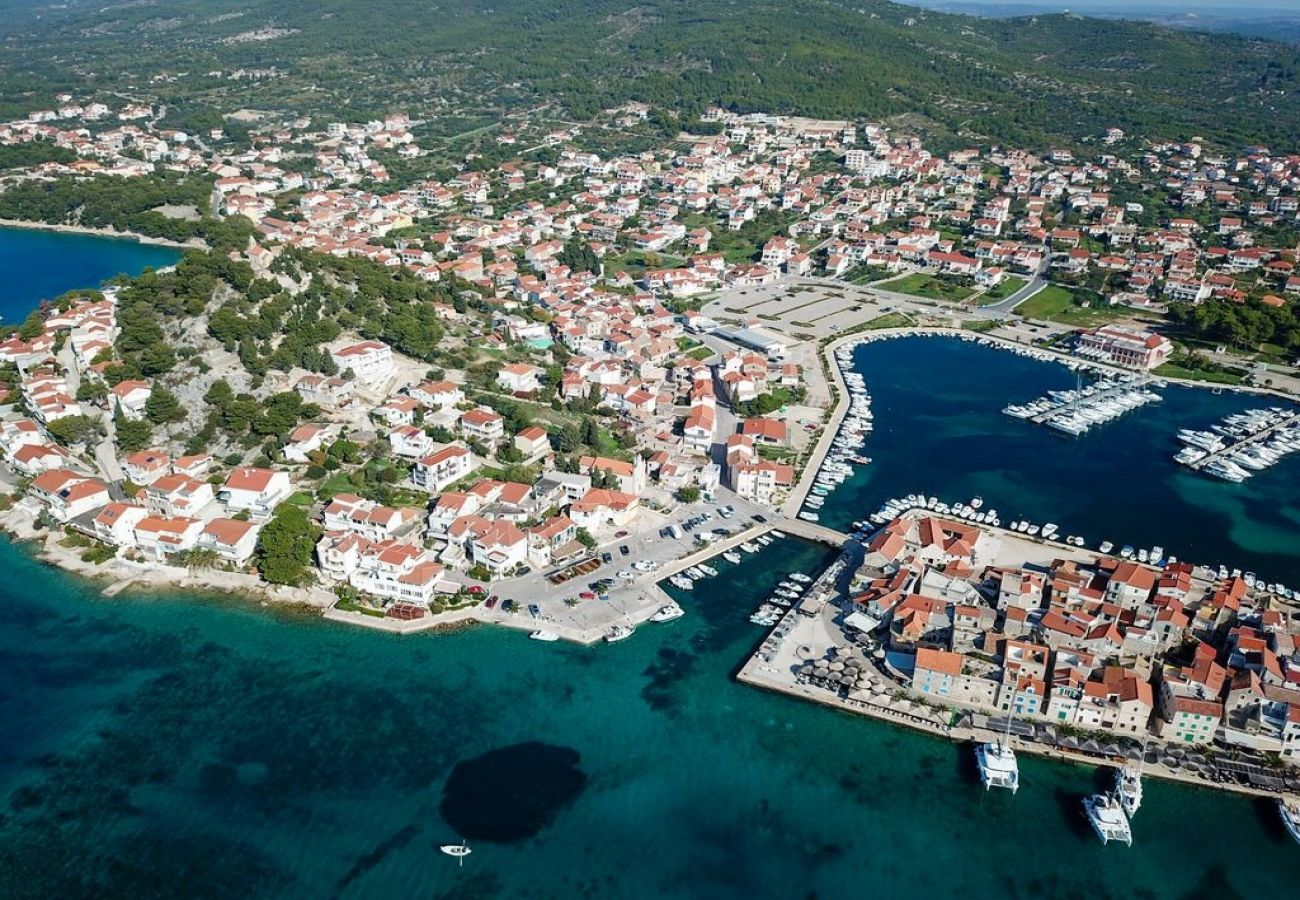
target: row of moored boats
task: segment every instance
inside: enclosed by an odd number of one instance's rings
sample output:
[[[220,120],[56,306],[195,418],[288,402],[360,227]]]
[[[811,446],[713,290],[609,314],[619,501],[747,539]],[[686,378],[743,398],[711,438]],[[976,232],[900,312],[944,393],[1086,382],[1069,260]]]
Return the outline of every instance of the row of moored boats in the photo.
[[[848,409],[826,456],[819,468],[799,515],[801,519],[815,522],[819,520],[819,512],[831,493],[853,474],[854,467],[869,464],[871,460],[859,452],[874,428],[871,401],[864,377],[850,369],[853,345],[844,345],[835,352],[849,395]]]
[[[1005,414],[1020,419],[1040,421],[1054,429],[1075,436],[1082,435],[1094,427],[1111,421],[1130,411],[1162,399],[1160,395],[1148,389],[1144,378],[1136,376],[1123,378],[1107,377],[1085,387],[1081,383],[1075,389],[1050,391],[1044,396],[1025,404],[1010,404],[1001,411]]]
[[[1232,483],[1241,483],[1256,473],[1272,466],[1288,455],[1300,450],[1300,416],[1279,407],[1264,409],[1253,409],[1228,416],[1207,430],[1183,429],[1178,432],[1177,439],[1185,446],[1173,457],[1176,462]]]
[[[788,608],[801,597],[811,584],[813,578],[803,573],[796,572],[790,574],[778,584],[770,598],[760,606],[756,612],[748,618],[750,622],[767,627],[775,625]]]

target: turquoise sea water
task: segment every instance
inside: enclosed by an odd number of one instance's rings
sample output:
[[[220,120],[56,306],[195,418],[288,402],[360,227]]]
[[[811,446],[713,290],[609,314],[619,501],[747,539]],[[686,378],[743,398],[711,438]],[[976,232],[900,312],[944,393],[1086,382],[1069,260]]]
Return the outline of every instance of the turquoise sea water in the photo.
[[[0,322],[12,323],[20,321],[44,299],[50,299],[72,289],[98,287],[105,280],[120,273],[137,274],[148,267],[162,267],[179,261],[181,252],[173,248],[139,243],[134,240],[16,228],[0,228],[0,268],[4,281],[0,296]]]
[[[0,542],[0,872],[2,897],[831,898],[835,897],[1222,898],[1287,895],[1300,869],[1300,856],[1265,803],[1149,781],[1132,849],[1100,847],[1077,812],[1079,796],[1095,786],[1096,771],[1024,758],[1018,795],[987,795],[978,787],[969,748],[736,684],[730,677],[763,634],[744,619],[787,571],[815,571],[829,560],[826,549],[787,539],[735,566],[716,560],[721,576],[679,597],[689,615],[671,624],[642,626],[625,642],[588,648],[538,643],[496,628],[400,638],[250,605],[184,596],[105,598]],[[463,869],[435,848],[457,837],[440,816],[443,784],[456,763],[526,742],[575,751],[585,783],[533,836],[509,843],[476,842]],[[497,780],[479,770],[479,793],[491,794]],[[513,770],[499,780],[521,791]]]
[[[1156,391],[1165,398],[1077,438],[1000,414],[1006,403],[1028,401],[1051,389],[1074,388],[1077,375],[1060,364],[1041,362],[957,339],[917,337],[878,342],[857,348],[853,367],[866,378],[876,425],[862,452],[874,460],[837,489],[820,511],[821,522],[841,529],[873,512],[888,498],[923,492],[951,502],[981,496],[1006,524],[1018,518],[1057,523],[1062,534],[1082,534],[1093,549],[1103,540],[1140,547],[1163,546],[1166,552],[1201,564],[1225,564],[1300,588],[1300,454],[1294,454],[1238,486],[1192,472],[1173,462],[1179,428],[1207,428],[1222,417],[1245,408],[1294,405],[1274,399],[1174,386]]]

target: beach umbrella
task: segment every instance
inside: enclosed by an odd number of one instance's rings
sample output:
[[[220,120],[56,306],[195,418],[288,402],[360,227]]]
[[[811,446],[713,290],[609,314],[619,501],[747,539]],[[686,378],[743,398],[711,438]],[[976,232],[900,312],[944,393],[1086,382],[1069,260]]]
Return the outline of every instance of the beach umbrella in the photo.
[[[1060,746],[1070,749],[1078,749],[1079,745],[1077,739],[1072,736],[1067,736],[1060,741]]]
[[[1096,741],[1089,739],[1080,745],[1080,749],[1085,752],[1092,753],[1098,753],[1102,750]]]
[[[1142,759],[1142,753],[1140,748],[1132,746],[1129,746],[1124,755],[1130,760],[1136,761]]]
[[[831,663],[829,667],[832,671],[840,672],[839,671],[844,671],[845,665],[843,662],[837,660],[837,661]]]
[[[882,648],[877,648],[873,653],[873,657],[877,660],[882,660],[886,658],[886,651]]]
[[[877,680],[873,680],[871,688],[872,693],[879,695],[880,694],[884,694],[886,690],[885,686]]]
[[[1102,751],[1106,756],[1121,756],[1121,749],[1115,744],[1107,744]]]
[[[1175,756],[1166,756],[1163,761],[1164,765],[1170,768],[1179,768],[1180,762]]]

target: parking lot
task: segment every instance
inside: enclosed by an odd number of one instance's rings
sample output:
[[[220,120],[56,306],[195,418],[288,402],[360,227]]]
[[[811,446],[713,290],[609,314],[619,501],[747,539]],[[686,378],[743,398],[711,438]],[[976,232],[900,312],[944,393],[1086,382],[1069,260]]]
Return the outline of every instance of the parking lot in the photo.
[[[481,617],[522,628],[556,631],[566,637],[584,635],[588,640],[621,623],[641,621],[665,601],[653,585],[671,571],[678,560],[700,550],[696,535],[722,528],[734,533],[762,525],[752,517],[756,514],[766,520],[770,512],[729,495],[714,503],[699,503],[682,507],[670,518],[646,510],[632,531],[620,532],[594,550],[592,556],[599,565],[589,572],[556,585],[547,579],[555,568],[493,583],[493,606],[483,609]],[[729,515],[720,511],[729,505],[734,511]],[[669,528],[676,528],[677,537],[672,536]]]

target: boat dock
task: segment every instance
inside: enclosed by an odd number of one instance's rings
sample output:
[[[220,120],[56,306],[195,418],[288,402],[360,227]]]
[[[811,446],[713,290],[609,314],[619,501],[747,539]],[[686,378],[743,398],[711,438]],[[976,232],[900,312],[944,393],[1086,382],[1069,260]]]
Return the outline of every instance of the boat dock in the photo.
[[[1090,404],[1118,397],[1130,391],[1145,388],[1153,379],[1142,377],[1128,381],[1119,381],[1110,386],[1102,388],[1089,395],[1055,403],[1051,409],[1034,416],[1029,420],[1037,424],[1042,424],[1085,403]]]
[[[1080,383],[1075,389],[1053,391],[1026,404],[1010,404],[1001,411],[1006,415],[1039,424],[1073,435],[1080,435],[1094,426],[1106,423],[1132,410],[1162,398],[1146,388],[1154,380],[1148,376],[1132,376],[1118,379],[1106,379],[1086,388]]]
[[[1186,464],[1193,470],[1200,471],[1207,469],[1214,463],[1228,459],[1247,447],[1265,442],[1279,432],[1294,427],[1300,426],[1300,412],[1287,415],[1283,415],[1260,430],[1239,439],[1194,461]]]

